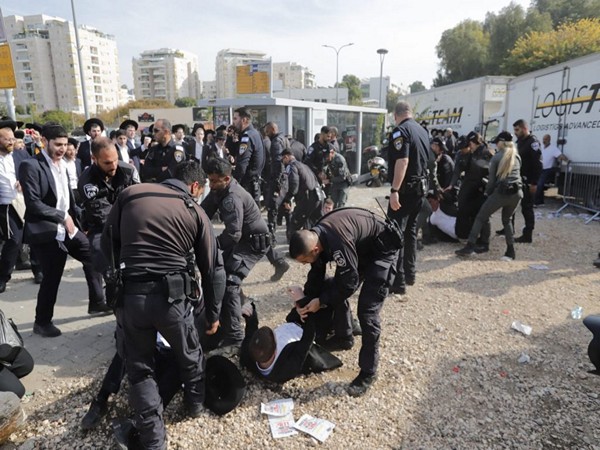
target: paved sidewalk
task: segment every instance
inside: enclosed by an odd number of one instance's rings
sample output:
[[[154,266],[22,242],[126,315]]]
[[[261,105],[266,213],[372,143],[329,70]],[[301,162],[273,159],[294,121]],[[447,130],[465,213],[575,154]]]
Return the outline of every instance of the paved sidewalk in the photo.
[[[31,271],[15,271],[6,291],[0,295],[0,307],[7,317],[13,318],[25,341],[25,346],[32,355],[35,362],[34,371],[22,380],[29,393],[43,387],[56,378],[74,378],[97,369],[104,371],[107,361],[112,358],[115,350],[114,337],[115,322],[114,315],[102,316],[92,316],[87,313],[88,302],[87,287],[80,262],[69,258],[61,283],[53,321],[62,331],[62,335],[55,338],[43,338],[38,335],[34,335],[32,330],[37,296],[39,285],[34,284]]]

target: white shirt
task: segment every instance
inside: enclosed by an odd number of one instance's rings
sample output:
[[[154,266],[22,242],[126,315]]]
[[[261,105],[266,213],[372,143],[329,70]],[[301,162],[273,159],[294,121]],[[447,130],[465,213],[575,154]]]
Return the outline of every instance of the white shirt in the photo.
[[[68,214],[70,198],[69,192],[70,194],[69,181],[65,161],[61,159],[57,164],[53,162],[48,155],[45,149],[41,152],[47,161],[53,176],[56,188],[57,200],[56,209],[65,213],[64,218],[66,218]],[[64,242],[66,235],[66,230],[63,224],[59,222],[56,239],[59,241]]]
[[[199,161],[202,161],[203,149],[203,143],[199,143],[198,141],[195,141],[195,155],[194,153],[195,158]]]
[[[271,365],[264,369],[257,364],[257,368],[262,375],[266,376],[270,374],[280,354],[284,347],[293,342],[297,342],[302,338],[303,330],[301,327],[294,323],[285,323],[275,328],[273,332],[275,336],[276,346],[276,352],[275,357]]]
[[[542,149],[542,155],[543,169],[551,169],[554,165],[555,159],[561,155],[561,151],[555,145],[551,144],[549,146]]]
[[[76,190],[78,185],[78,181],[76,164],[74,160],[69,161],[65,159],[64,161],[69,179],[69,186],[71,190]]]
[[[224,145],[220,146],[217,143],[215,146],[217,150],[218,155],[220,158],[224,158]]]
[[[123,147],[121,147],[118,145],[116,145],[118,151],[120,155],[122,160],[127,163],[130,163],[129,153],[129,149],[127,146]]]
[[[0,155],[0,204],[5,205],[11,204],[11,202],[17,197],[16,182],[16,175],[14,161],[12,153],[9,153],[4,156]]]
[[[453,217],[446,214],[438,207],[437,211],[433,211],[429,219],[431,224],[436,226],[443,232],[452,238],[457,239],[455,231],[456,221],[456,217]]]

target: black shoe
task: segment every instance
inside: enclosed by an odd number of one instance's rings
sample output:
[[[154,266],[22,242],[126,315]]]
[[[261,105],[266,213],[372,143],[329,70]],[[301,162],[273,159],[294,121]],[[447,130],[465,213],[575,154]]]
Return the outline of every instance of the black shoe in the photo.
[[[355,336],[361,336],[362,334],[362,329],[360,324],[357,318],[352,318],[352,335]]]
[[[25,270],[29,270],[31,269],[31,265],[30,262],[26,261],[28,262],[20,262],[16,263],[15,268],[15,270],[20,271]]]
[[[405,284],[409,286],[413,286],[415,284],[416,280],[415,278],[406,277],[405,280]]]
[[[348,389],[349,396],[357,397],[363,395],[370,388],[377,378],[375,374],[368,374],[362,371],[361,371],[357,377],[352,381]]]
[[[515,242],[520,243],[532,243],[532,236],[524,233],[523,235],[515,239]]]
[[[499,236],[504,236],[505,234],[505,232],[504,228],[500,230],[498,230],[494,233]]]
[[[593,265],[598,268],[600,268],[600,256],[599,258],[593,261]]]
[[[420,251],[424,249],[424,245],[422,239],[418,239],[417,242],[417,250]]]
[[[43,280],[43,273],[41,272],[36,272],[34,275],[34,283],[37,284],[41,284]]]
[[[476,252],[474,253],[480,254],[489,252],[489,244],[480,244],[482,245],[477,245],[474,250]]]
[[[2,293],[6,291],[7,283],[6,281],[0,281],[0,293]]]
[[[404,287],[392,286],[389,291],[390,294],[406,295],[406,287]]]
[[[105,301],[101,301],[103,302],[91,303],[89,304],[88,309],[88,314],[101,314],[105,315],[110,314],[113,312],[113,308],[109,307]]]
[[[507,249],[502,259],[507,260],[514,260],[516,257],[514,246],[508,244]]]
[[[277,264],[275,271],[275,272],[270,279],[273,282],[279,281],[283,276],[290,268],[290,266],[286,261],[282,260],[281,262]]]
[[[90,405],[89,409],[82,419],[81,424],[81,428],[84,430],[89,430],[95,428],[100,422],[102,418],[106,415],[108,411],[108,407],[106,401],[99,401],[98,399],[94,399]]]
[[[60,330],[55,326],[51,323],[44,325],[40,325],[34,322],[33,329],[33,333],[39,335],[43,337],[56,337],[62,334]]]
[[[422,239],[422,244],[426,246],[429,245],[437,244],[439,242],[437,238],[433,236],[427,236]]]
[[[345,338],[341,338],[336,336],[333,336],[325,341],[322,346],[322,347],[331,352],[349,350],[353,347],[354,343],[354,337]]]
[[[139,441],[139,434],[135,428],[132,419],[116,419],[112,422],[113,434],[119,450],[124,450],[141,448],[141,445]]]
[[[184,405],[185,411],[186,416],[193,418],[197,418],[201,416],[206,409],[202,403],[185,403],[184,401]]]
[[[455,251],[456,256],[470,256],[474,254],[476,250],[474,249],[476,249],[475,245],[471,243],[467,243],[466,246],[461,249]]]

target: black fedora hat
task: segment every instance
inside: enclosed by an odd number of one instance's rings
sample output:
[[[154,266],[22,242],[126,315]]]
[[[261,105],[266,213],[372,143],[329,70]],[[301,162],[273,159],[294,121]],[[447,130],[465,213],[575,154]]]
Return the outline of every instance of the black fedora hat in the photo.
[[[0,119],[0,129],[5,128],[9,128],[14,132],[17,128],[17,124],[14,120],[10,119]]]
[[[135,120],[129,119],[124,121],[120,124],[119,128],[125,130],[128,128],[126,127],[133,126],[137,132],[139,125]]]
[[[89,134],[90,131],[93,125],[98,125],[101,129],[103,132],[105,128],[103,122],[98,118],[90,118],[84,122],[83,129],[86,134]]]
[[[38,123],[26,123],[25,125],[25,129],[32,129],[40,133],[41,133],[42,129],[42,125],[41,125]]]
[[[223,415],[233,410],[241,401],[244,395],[246,388],[246,384],[242,375],[237,366],[224,356],[218,355],[214,355],[207,359],[205,374],[206,380],[205,407],[209,409],[214,413],[218,415]]]
[[[24,124],[24,122],[22,121],[16,120],[15,123],[16,123],[16,127],[17,129],[21,128]],[[0,121],[10,121],[14,120],[12,118],[7,116],[4,116],[0,118]],[[15,131],[14,129],[13,131]]]

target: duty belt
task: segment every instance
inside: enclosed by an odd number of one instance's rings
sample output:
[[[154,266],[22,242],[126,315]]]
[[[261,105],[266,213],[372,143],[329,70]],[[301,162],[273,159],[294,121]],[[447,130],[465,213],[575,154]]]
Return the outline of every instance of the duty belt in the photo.
[[[138,281],[124,281],[124,294],[139,294],[143,295],[157,293],[167,293],[167,284],[165,278],[155,281],[148,281],[144,282]]]

